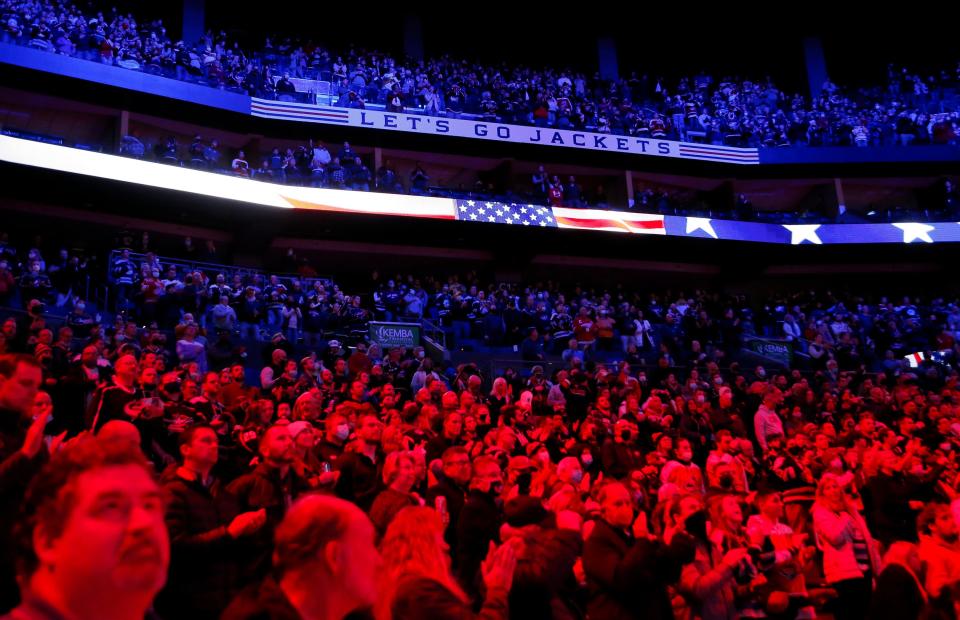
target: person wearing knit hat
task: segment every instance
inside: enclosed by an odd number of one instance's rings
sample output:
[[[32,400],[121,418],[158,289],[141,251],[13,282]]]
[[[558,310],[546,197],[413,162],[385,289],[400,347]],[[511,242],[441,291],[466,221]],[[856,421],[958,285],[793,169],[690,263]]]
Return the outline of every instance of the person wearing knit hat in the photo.
[[[303,420],[293,422],[287,425],[289,431],[292,438],[296,442],[298,436],[303,432],[312,429],[312,425],[308,422]]]

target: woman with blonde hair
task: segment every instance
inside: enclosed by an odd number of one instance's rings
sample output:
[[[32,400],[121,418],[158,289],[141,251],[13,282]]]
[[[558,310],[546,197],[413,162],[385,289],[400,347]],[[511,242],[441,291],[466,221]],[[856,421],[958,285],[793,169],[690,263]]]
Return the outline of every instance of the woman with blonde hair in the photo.
[[[305,392],[296,399],[292,411],[292,421],[306,421],[315,426],[321,415],[322,411],[322,401],[311,392]]]
[[[880,565],[878,551],[863,518],[853,504],[854,499],[848,495],[845,488],[849,481],[843,477],[826,472],[819,482],[812,514],[817,545],[823,552],[823,566],[826,582],[838,592],[833,611],[837,620],[851,620],[864,618],[871,599],[872,583]]]
[[[497,377],[493,382],[491,391],[488,400],[488,405],[491,416],[491,422],[496,425],[502,410],[512,404],[514,399],[511,391],[511,387],[504,377]]]
[[[508,595],[512,582],[516,559],[513,546],[506,544],[496,549],[492,543],[486,559],[480,567],[486,589],[486,598],[479,614],[472,614],[469,599],[453,576],[448,546],[444,539],[444,525],[439,514],[431,507],[409,507],[400,511],[389,526],[380,544],[383,566],[381,596],[375,609],[377,620],[409,620],[427,618],[435,620],[453,619],[504,620],[508,617]]]
[[[382,473],[384,484],[386,488],[377,495],[369,511],[369,516],[375,528],[378,540],[382,538],[391,522],[402,509],[407,507],[422,505],[422,500],[412,491],[417,481],[417,465],[415,457],[411,452],[403,451],[395,451],[388,454],[384,462]]]

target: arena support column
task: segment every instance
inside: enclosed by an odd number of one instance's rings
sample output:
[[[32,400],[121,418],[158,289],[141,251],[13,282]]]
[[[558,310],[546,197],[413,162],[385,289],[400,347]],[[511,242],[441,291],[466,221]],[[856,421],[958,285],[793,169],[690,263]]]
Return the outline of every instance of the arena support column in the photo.
[[[626,194],[628,208],[632,209],[635,203],[634,200],[634,187],[632,171],[627,169],[625,172]]]
[[[834,182],[837,204],[838,216],[843,216],[846,210],[844,194],[842,180],[839,178],[835,178]]]
[[[619,80],[618,58],[615,40],[610,36],[601,36],[597,39],[598,61],[600,75],[603,80],[614,81]]]
[[[819,96],[823,85],[828,79],[828,75],[825,57],[822,42],[819,38],[813,37],[808,37],[803,40],[804,56],[810,93],[813,99]]]
[[[408,57],[419,60],[424,57],[424,52],[423,29],[422,20],[419,15],[407,15],[404,21],[403,40],[405,53]]]
[[[117,117],[115,141],[114,144],[114,152],[118,152],[122,142],[123,138],[129,134],[129,119],[130,115],[128,110],[121,110],[119,116]]]
[[[205,22],[206,4],[205,0],[183,0],[182,40],[189,44],[197,41],[205,34]]]

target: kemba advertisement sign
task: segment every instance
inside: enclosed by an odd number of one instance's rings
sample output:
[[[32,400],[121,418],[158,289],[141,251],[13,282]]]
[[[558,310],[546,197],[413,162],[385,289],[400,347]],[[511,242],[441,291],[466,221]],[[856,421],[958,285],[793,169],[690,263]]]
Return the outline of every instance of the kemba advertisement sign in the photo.
[[[415,323],[377,322],[369,322],[369,334],[370,340],[380,345],[381,349],[400,347],[412,348],[420,345],[420,325]]]

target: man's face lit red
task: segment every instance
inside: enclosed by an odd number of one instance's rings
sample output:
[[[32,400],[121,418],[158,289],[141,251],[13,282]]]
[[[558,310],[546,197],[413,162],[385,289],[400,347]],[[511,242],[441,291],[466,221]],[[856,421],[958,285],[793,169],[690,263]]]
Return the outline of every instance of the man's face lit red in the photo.
[[[267,434],[262,443],[260,448],[261,454],[265,460],[276,466],[287,465],[293,460],[293,449],[294,443],[289,431],[285,426],[275,426],[268,429]]]
[[[219,442],[215,431],[209,428],[202,428],[197,430],[190,443],[189,447],[184,450],[185,456],[198,463],[203,465],[212,466],[217,463],[218,457]]]
[[[124,355],[116,362],[115,367],[116,374],[123,379],[132,382],[136,379],[138,370],[138,364],[136,358],[131,355]]]
[[[40,570],[51,570],[59,585],[67,592],[96,584],[101,596],[154,595],[165,583],[169,561],[169,542],[160,490],[156,483],[142,467],[135,465],[118,465],[88,471],[78,476],[73,485],[74,505],[60,533],[54,537],[41,526],[33,542],[41,565]]]
[[[365,416],[362,421],[358,433],[362,440],[368,443],[377,443],[380,441],[382,433],[382,425],[378,419],[374,416]]]
[[[51,396],[47,393],[39,390],[36,394],[34,401],[32,414],[34,418],[44,417],[45,418],[53,413],[53,406]]]
[[[633,503],[630,494],[626,488],[619,484],[612,484],[606,490],[606,494],[601,507],[602,514],[605,520],[613,526],[623,528],[629,527],[633,521]]]
[[[341,566],[345,573],[340,581],[345,589],[345,594],[354,601],[357,607],[369,607],[376,603],[378,591],[378,574],[383,563],[374,541],[374,529],[369,520],[358,511],[357,516],[352,519],[342,540],[344,548],[344,557],[350,559]]]
[[[13,410],[25,413],[33,407],[35,398],[42,381],[42,373],[40,368],[20,363],[16,367],[12,376],[8,378],[0,376],[0,405]]]

